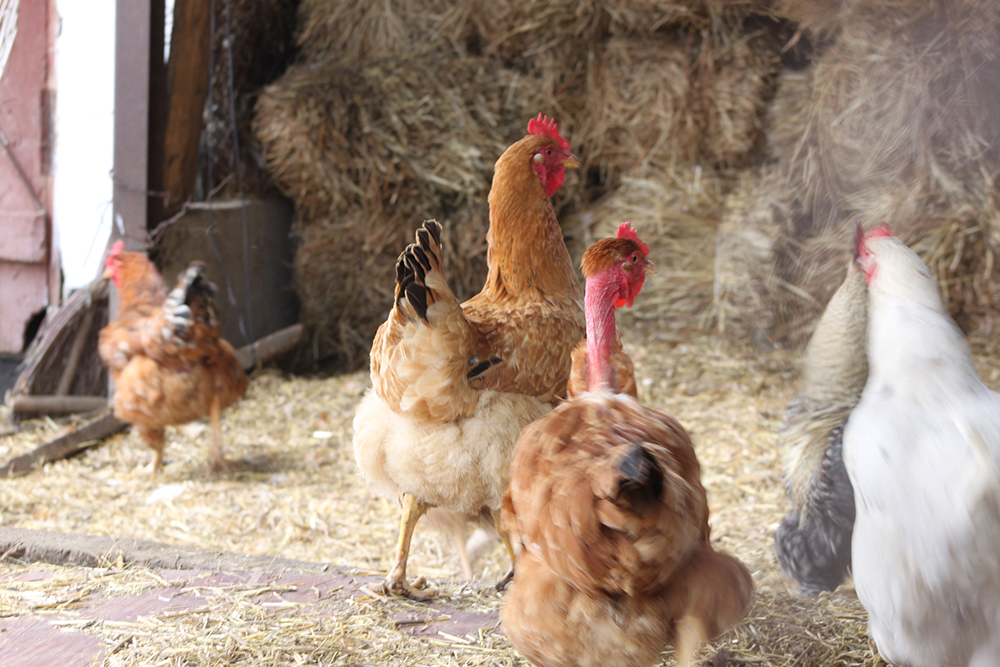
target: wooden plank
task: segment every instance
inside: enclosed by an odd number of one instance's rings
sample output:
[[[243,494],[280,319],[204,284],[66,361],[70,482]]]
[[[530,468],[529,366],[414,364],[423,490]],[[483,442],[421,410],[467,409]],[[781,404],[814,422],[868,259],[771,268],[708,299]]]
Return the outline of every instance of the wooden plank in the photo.
[[[302,339],[304,329],[302,324],[296,324],[259,339],[254,346],[256,354],[256,362],[262,364],[278,356],[295,348]],[[241,365],[244,369],[249,370],[254,367],[254,360],[251,353],[251,346],[247,345],[237,350],[237,356]]]
[[[355,573],[353,569],[327,564],[286,558],[278,556],[258,556],[219,550],[182,546],[174,546],[149,540],[108,537],[83,534],[13,528],[0,526],[0,552],[25,561],[91,567],[98,567],[109,562],[115,562],[121,554],[123,562],[141,564],[146,567],[176,570],[186,569],[219,571],[314,572],[349,575]]]
[[[75,338],[56,392],[56,396],[64,396],[69,394],[69,390],[75,377],[81,357],[84,344],[90,333],[96,310],[95,306],[88,308]]]
[[[76,396],[64,395],[54,396],[32,395],[21,395],[13,398],[11,408],[14,413],[23,414],[27,413],[58,414],[90,412],[107,406],[108,402],[107,398],[100,396]]]
[[[124,237],[126,251],[145,251],[147,243],[149,125],[150,71],[152,17],[151,0],[116,0],[115,84],[113,170],[114,177],[113,198],[113,238]]]
[[[0,468],[0,478],[29,472],[46,462],[58,460],[76,454],[103,439],[126,428],[128,424],[118,419],[110,413],[89,422],[75,431],[63,435],[41,445],[30,452],[14,458]]]
[[[178,212],[183,204],[191,198],[196,180],[203,115],[208,88],[208,66],[210,47],[210,3],[199,0],[176,0],[174,10],[168,77],[169,85],[169,98],[163,150],[164,158],[163,189],[166,193],[163,216],[168,217]]]

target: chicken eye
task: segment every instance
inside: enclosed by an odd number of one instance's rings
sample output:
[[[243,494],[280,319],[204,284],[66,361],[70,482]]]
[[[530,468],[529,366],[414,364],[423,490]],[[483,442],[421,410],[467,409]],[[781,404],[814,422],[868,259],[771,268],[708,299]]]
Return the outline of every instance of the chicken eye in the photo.
[[[546,149],[546,154],[548,155],[552,155],[552,149],[550,148],[551,149]]]
[[[631,260],[633,263],[637,263],[638,259],[638,257],[636,253],[633,253]]]

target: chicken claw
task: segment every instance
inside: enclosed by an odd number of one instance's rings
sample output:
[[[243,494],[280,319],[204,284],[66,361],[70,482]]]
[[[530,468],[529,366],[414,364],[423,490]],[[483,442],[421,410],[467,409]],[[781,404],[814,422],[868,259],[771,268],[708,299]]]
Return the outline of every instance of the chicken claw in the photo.
[[[502,516],[499,510],[492,511],[495,527],[509,555],[511,561],[511,565],[508,571],[495,585],[496,591],[503,591],[514,578],[515,568],[515,553],[508,533],[502,525]]]
[[[438,592],[435,588],[427,588],[426,580],[420,576],[411,584],[406,581],[406,570],[408,555],[414,528],[417,522],[430,506],[410,493],[404,493],[400,500],[402,507],[399,536],[397,546],[397,551],[394,564],[386,579],[377,591],[381,594],[402,596],[418,601],[425,601],[437,596]]]

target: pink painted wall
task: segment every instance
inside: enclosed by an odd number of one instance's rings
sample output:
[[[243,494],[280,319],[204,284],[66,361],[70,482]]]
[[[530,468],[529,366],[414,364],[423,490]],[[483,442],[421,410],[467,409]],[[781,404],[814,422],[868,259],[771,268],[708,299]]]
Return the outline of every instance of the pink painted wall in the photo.
[[[52,139],[49,127],[54,96],[48,87],[50,79],[51,12],[54,8],[48,1],[22,0],[19,4],[17,35],[0,83],[0,128],[7,140],[11,151],[29,181],[31,192],[19,175],[11,159],[0,148],[0,353],[16,353],[22,350],[24,327],[33,314],[50,304],[50,295],[58,295],[58,274],[52,270],[54,257],[51,252],[51,184],[50,143]],[[40,202],[44,210],[39,210],[31,191]]]

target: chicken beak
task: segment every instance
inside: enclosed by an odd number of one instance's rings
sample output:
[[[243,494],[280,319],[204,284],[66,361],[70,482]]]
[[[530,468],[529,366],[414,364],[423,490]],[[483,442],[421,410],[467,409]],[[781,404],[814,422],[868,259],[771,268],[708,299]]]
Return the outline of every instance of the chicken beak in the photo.
[[[566,168],[578,169],[581,165],[578,157],[570,151],[566,150],[563,165]]]
[[[652,262],[646,259],[645,269],[645,273],[648,275],[656,274],[657,270],[656,265]]]
[[[853,246],[853,261],[858,262],[860,255],[860,249],[864,242],[864,231],[861,224],[861,220],[857,219],[855,222],[855,232]]]

